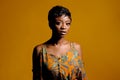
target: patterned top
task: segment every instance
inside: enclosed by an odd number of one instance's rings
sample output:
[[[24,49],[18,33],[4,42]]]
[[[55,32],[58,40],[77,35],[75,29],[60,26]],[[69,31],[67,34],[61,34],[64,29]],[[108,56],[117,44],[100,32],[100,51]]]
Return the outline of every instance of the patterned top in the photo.
[[[60,57],[62,58],[59,58],[51,54],[48,54],[45,46],[43,46],[41,51],[40,52],[40,69],[39,69],[40,71],[39,74],[40,72],[39,77],[41,79],[33,79],[36,80],[87,80],[86,77],[86,75],[83,65],[81,58],[81,57],[78,53],[78,52],[74,47],[74,45],[71,45],[71,49],[63,56]]]

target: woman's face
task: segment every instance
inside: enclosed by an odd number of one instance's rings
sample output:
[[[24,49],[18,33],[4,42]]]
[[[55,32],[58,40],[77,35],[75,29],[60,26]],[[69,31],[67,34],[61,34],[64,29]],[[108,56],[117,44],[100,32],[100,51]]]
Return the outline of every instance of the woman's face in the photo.
[[[58,34],[58,36],[63,37],[68,33],[70,26],[71,22],[71,18],[70,20],[69,16],[62,15],[62,16],[55,18],[55,22],[56,20],[55,25],[55,29],[52,31],[56,34]]]

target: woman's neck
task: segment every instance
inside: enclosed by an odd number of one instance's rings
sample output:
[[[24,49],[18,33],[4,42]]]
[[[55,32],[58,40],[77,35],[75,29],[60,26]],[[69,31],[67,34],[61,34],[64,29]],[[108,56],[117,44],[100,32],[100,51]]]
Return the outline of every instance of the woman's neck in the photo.
[[[51,39],[47,41],[48,44],[57,45],[61,45],[67,42],[67,41],[64,37],[60,37],[57,35],[52,35],[52,37],[50,38]]]

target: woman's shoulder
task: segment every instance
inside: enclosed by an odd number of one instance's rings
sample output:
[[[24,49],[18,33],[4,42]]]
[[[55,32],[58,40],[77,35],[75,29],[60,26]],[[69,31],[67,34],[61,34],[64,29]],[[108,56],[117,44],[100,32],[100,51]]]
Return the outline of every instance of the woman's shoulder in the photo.
[[[82,58],[82,54],[81,45],[80,44],[76,42],[72,42],[73,46],[77,51]]]
[[[75,48],[79,50],[81,47],[81,45],[80,44],[76,42],[72,42],[72,44],[73,44]]]
[[[79,43],[75,42],[71,42],[72,45],[75,49],[80,50],[81,46]]]
[[[41,50],[42,50],[44,44],[39,44],[35,46],[33,52],[33,54],[39,55]]]

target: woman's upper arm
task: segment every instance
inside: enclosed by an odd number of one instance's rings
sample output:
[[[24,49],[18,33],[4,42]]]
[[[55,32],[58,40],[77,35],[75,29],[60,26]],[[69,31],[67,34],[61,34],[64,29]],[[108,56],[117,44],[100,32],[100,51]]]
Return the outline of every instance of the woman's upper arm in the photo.
[[[81,66],[82,65],[81,69],[82,71],[82,80],[88,80],[86,74],[85,68],[84,67],[84,63],[82,58],[82,54],[81,47],[79,44],[75,43],[75,47],[78,52],[82,62]]]
[[[38,57],[39,55],[40,50],[38,46],[35,46],[33,50],[33,59]]]
[[[36,69],[34,68],[39,66],[40,57],[40,54],[41,46],[36,46],[33,51],[32,62],[33,60],[33,69]]]
[[[33,66],[33,70],[32,68],[33,74],[33,80],[40,80],[40,54],[41,46],[36,46],[33,51],[32,61],[33,63],[32,62]]]
[[[74,43],[75,47],[75,48],[78,52],[78,53],[82,60],[82,57],[83,59],[82,52],[80,44],[76,43]]]

